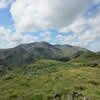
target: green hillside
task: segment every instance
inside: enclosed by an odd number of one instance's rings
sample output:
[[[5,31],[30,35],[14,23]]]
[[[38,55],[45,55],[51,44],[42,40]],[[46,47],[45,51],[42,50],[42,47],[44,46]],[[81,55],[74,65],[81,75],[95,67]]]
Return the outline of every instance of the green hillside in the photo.
[[[10,70],[1,70],[0,73],[4,73],[2,75],[2,77],[0,77],[0,100],[56,100],[55,97],[56,95],[61,96],[61,100],[68,100],[68,96],[71,97],[74,92],[81,94],[81,96],[77,97],[80,99],[74,99],[76,100],[80,100],[84,97],[89,99],[90,100],[100,100],[100,65],[94,66],[96,67],[84,66],[79,66],[73,63],[67,62],[63,62],[51,60],[41,60],[37,61],[33,64],[21,67],[19,66],[14,67],[14,69]],[[76,98],[75,96],[74,98]]]
[[[73,64],[74,62],[77,63],[80,62],[78,63],[91,64],[100,64],[100,54],[99,53],[89,52],[91,51],[87,51],[83,52],[80,52],[75,55],[71,61]]]

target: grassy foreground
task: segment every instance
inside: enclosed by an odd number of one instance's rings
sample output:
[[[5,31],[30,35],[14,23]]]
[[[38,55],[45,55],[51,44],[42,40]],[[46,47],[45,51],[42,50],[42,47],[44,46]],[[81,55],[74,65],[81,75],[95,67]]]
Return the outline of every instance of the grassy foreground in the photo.
[[[100,67],[98,66],[94,67],[90,67],[89,65],[81,66],[77,64],[73,64],[64,62],[61,62],[49,60],[41,60],[33,64],[27,66],[23,66],[21,69],[20,66],[10,71],[6,71],[0,78],[0,100],[55,100],[54,98],[56,94],[62,95],[61,96],[62,100],[67,100],[67,96],[74,91],[77,91],[85,96],[90,100],[100,100]],[[3,69],[1,72],[0,73],[3,73]],[[82,100],[80,99],[75,99],[78,100]]]

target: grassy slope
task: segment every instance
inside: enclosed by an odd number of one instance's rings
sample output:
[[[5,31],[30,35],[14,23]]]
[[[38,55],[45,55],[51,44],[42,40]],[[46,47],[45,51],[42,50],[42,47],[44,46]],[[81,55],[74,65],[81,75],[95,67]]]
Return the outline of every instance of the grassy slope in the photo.
[[[91,51],[88,51],[84,52],[80,52],[80,56],[76,57],[77,58],[73,60],[78,61],[95,61],[93,60],[97,61],[95,60],[100,60],[100,54],[99,53],[89,52]]]
[[[0,100],[47,100],[48,95],[49,96],[53,97],[56,94],[60,94],[63,96],[73,91],[79,91],[81,92],[92,100],[100,100],[100,70],[99,66],[95,67],[95,68],[87,66],[81,66],[81,67],[74,64],[63,62],[54,61],[50,60],[41,60],[35,63],[36,64],[29,65],[26,67],[19,69],[17,68],[12,71],[7,71],[7,72],[2,78],[0,81]],[[52,98],[51,100],[53,100]]]

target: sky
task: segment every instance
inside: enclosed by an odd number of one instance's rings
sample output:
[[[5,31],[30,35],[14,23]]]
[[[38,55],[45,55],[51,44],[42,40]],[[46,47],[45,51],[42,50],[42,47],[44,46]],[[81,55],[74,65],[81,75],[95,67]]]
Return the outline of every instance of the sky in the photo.
[[[100,51],[100,0],[0,0],[0,49],[5,48],[11,48],[16,46],[20,44],[24,44],[28,43],[44,41],[48,42],[52,44],[68,44],[81,47],[86,48],[93,51]]]

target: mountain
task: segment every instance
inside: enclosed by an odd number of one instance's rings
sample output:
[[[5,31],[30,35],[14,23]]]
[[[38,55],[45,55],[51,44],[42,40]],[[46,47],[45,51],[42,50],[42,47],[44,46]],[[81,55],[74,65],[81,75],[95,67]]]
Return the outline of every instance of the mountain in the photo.
[[[0,52],[0,65],[6,65],[4,66],[13,65],[18,65],[29,64],[37,60],[42,59],[52,59],[57,60],[66,61],[70,59],[81,52],[85,52],[89,50],[85,49],[79,47],[67,45],[52,45],[46,42],[34,42],[36,43],[24,44],[20,45],[14,48],[6,49],[1,49]]]
[[[62,51],[63,55],[67,55],[68,57],[72,57],[76,55],[78,53],[82,51],[84,52],[89,50],[87,50],[87,49],[75,46],[67,45],[58,45],[60,44],[54,46],[58,48]]]
[[[74,99],[73,100],[77,99],[77,100],[82,100],[85,98],[89,100],[100,100],[100,52],[95,53],[86,49],[74,46],[66,45],[52,45],[46,42],[34,42],[36,43],[26,44],[20,45],[14,48],[8,49],[4,49],[0,50],[0,100],[51,100],[55,100],[55,96],[59,96],[65,100],[69,97]],[[77,96],[73,98],[73,94],[77,94],[79,95],[78,99],[77,98]]]

